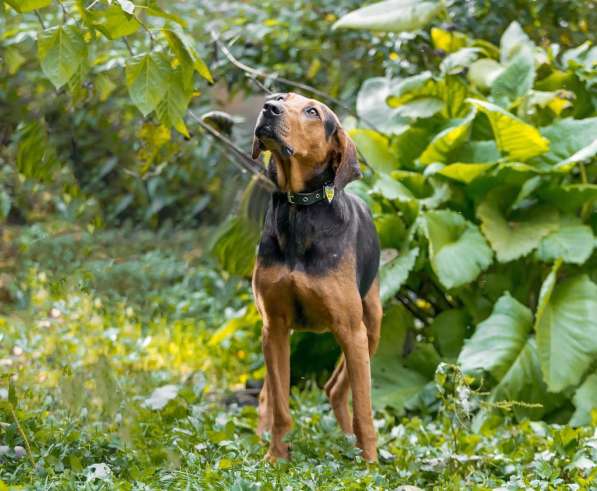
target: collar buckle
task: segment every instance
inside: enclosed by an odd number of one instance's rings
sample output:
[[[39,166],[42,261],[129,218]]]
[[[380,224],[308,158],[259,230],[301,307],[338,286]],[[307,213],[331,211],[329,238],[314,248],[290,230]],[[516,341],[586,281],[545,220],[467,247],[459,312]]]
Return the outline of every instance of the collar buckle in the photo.
[[[290,192],[287,192],[287,199],[290,204],[296,204],[295,197],[294,193]]]

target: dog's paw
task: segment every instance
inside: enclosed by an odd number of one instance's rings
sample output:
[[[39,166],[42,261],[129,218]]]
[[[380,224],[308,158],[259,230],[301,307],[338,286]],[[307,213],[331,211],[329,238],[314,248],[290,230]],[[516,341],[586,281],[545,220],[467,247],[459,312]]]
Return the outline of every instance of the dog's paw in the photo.
[[[272,464],[274,464],[281,460],[290,461],[290,450],[288,444],[284,444],[276,448],[270,448],[266,454],[264,460]]]

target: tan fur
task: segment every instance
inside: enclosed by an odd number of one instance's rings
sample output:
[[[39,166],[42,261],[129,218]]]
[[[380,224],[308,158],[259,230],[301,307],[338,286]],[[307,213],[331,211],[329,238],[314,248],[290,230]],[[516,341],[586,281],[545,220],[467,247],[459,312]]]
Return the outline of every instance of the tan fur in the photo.
[[[271,439],[267,459],[289,458],[289,447],[282,439],[291,427],[289,404],[290,366],[289,338],[291,330],[306,327],[298,325],[294,317],[296,304],[300,304],[307,328],[318,332],[332,331],[342,349],[343,355],[325,388],[335,415],[342,430],[348,433],[355,433],[364,458],[369,461],[376,460],[376,436],[372,418],[371,397],[370,360],[378,344],[382,311],[379,296],[379,286],[376,280],[365,297],[361,299],[356,282],[356,267],[354,255],[346,253],[337,268],[323,276],[310,276],[282,265],[266,266],[257,261],[253,275],[253,288],[256,304],[263,319],[263,349],[266,366],[266,376],[259,400],[259,424],[256,432],[271,431]],[[283,114],[277,127],[281,141],[293,148],[289,158],[282,155],[283,149],[279,141],[253,142],[253,158],[258,156],[261,142],[272,152],[272,165],[276,166],[277,186],[283,191],[302,192],[307,182],[320,173],[331,163],[335,174],[334,185],[339,189],[360,175],[354,144],[339,124],[335,115],[320,102],[290,92],[284,99]],[[326,139],[324,120],[328,116],[336,119],[337,131]],[[306,107],[317,107],[321,118],[305,118]],[[348,403],[351,390],[353,401],[353,415],[351,419]]]

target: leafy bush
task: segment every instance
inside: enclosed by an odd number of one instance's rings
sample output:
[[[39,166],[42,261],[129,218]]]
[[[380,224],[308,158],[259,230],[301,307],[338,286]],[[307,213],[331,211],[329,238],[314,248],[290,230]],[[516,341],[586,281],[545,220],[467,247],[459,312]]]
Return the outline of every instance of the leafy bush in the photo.
[[[428,383],[441,360],[458,361],[467,372],[479,374],[479,383],[490,392],[492,402],[515,401],[527,403],[513,408],[516,417],[549,418],[580,424],[591,422],[590,408],[597,407],[595,379],[597,364],[597,256],[595,249],[597,178],[594,163],[597,150],[596,48],[587,43],[558,55],[535,46],[516,21],[501,36],[499,47],[455,31],[431,28],[431,36],[436,48],[447,52],[437,71],[404,78],[373,78],[366,81],[358,94],[357,109],[362,119],[373,124],[352,128],[351,134],[372,171],[366,185],[358,184],[358,191],[367,190],[383,248],[395,250],[394,257],[381,266],[382,295],[387,304],[380,353],[374,363],[377,404],[401,410],[429,405]],[[338,27],[371,28],[371,11],[339,20]],[[490,409],[479,415],[479,424],[488,417]]]

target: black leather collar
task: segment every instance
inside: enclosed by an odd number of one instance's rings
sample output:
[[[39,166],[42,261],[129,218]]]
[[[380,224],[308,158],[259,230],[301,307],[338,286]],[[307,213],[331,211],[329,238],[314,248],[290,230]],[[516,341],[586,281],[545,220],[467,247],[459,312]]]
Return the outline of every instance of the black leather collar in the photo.
[[[311,205],[323,200],[327,200],[330,204],[334,196],[334,189],[333,185],[326,185],[320,189],[313,192],[307,193],[301,193],[287,192],[287,198],[289,203],[293,205],[302,205],[306,206]]]

